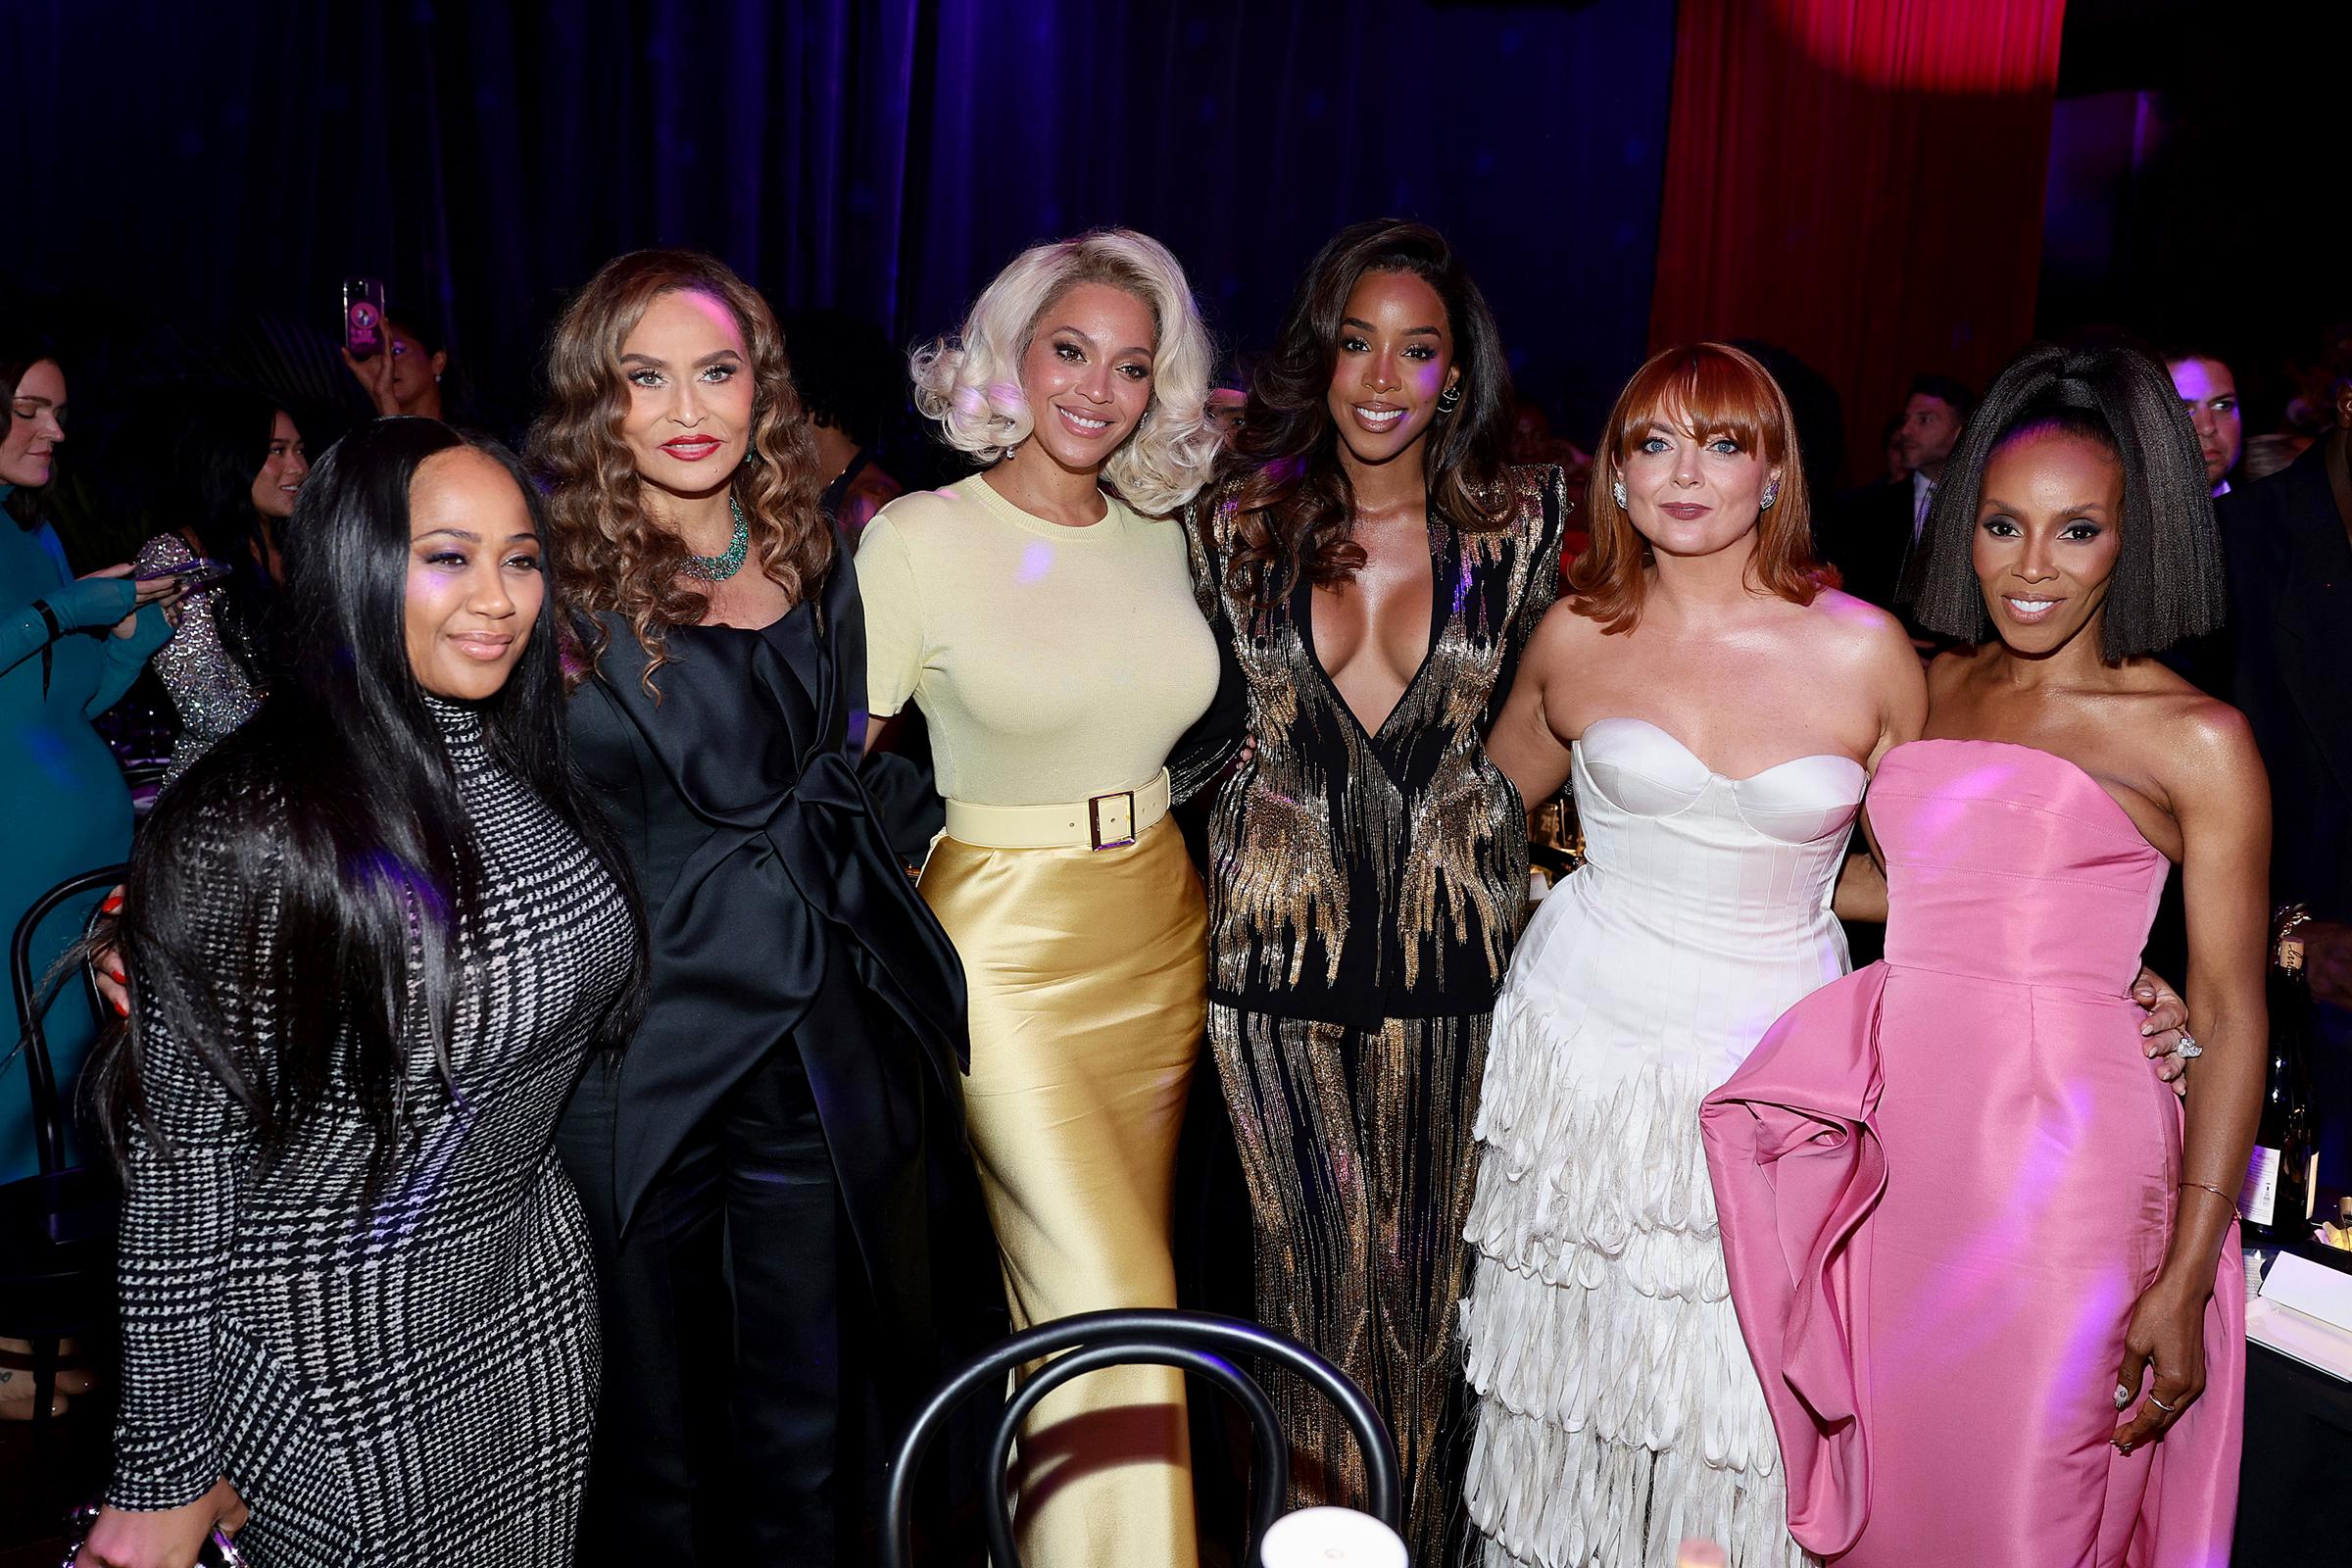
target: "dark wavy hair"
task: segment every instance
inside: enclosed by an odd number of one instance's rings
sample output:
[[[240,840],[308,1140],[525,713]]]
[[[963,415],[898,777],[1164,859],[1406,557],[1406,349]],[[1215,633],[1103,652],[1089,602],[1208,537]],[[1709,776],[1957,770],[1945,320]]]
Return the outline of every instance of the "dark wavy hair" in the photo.
[[[753,559],[797,601],[821,581],[832,561],[833,533],[818,505],[822,487],[812,436],[793,381],[782,332],[763,298],[717,258],[690,251],[643,249],[609,261],[571,301],[554,329],[546,356],[547,407],[531,429],[525,451],[546,486],[552,544],[560,554],[575,611],[616,612],[629,624],[647,658],[645,684],[666,661],[666,629],[701,622],[709,602],[679,583],[690,553],[684,541],[653,520],[642,503],[642,481],[621,432],[631,400],[619,364],[624,343],[656,297],[672,292],[699,292],[726,305],[744,335],[754,385],[750,458],[732,476],[733,495],[747,516]],[[576,663],[566,676],[576,685],[588,668]]]
[[[116,939],[141,1000],[132,1025],[103,1046],[91,1068],[99,1120],[120,1162],[137,1129],[169,1148],[145,1102],[146,1018],[161,1020],[169,1050],[189,1052],[248,1116],[265,1160],[283,1154],[306,1124],[352,1104],[373,1137],[368,1194],[380,1192],[415,1109],[406,1054],[419,1034],[429,1041],[445,1093],[455,1093],[449,1036],[469,978],[459,961],[460,933],[478,927],[484,873],[453,764],[406,649],[411,484],[427,459],[463,447],[490,456],[514,479],[544,536],[542,507],[519,462],[499,444],[429,419],[397,416],[363,426],[324,454],[302,490],[286,548],[287,583],[268,699],[254,718],[199,760],[159,802],[138,838]],[[486,749],[576,832],[624,895],[631,887],[624,858],[569,762],[551,584],[518,662],[502,691],[479,707]],[[642,988],[642,943],[638,972],[601,1027],[608,1042],[624,1037]],[[268,934],[222,956],[197,937],[224,929]]]
[[[291,413],[281,402],[242,387],[223,387],[207,390],[188,411],[173,455],[188,524],[195,531],[203,554],[229,566],[231,575],[215,591],[215,621],[232,657],[256,682],[265,677],[267,618],[277,594],[266,567],[265,524],[252,500],[253,480],[266,462],[277,413]]]
[[[1445,238],[1424,224],[1384,218],[1345,227],[1321,248],[1298,286],[1272,350],[1258,365],[1220,485],[1222,500],[1238,509],[1231,571],[1264,603],[1289,593],[1301,575],[1319,586],[1348,581],[1364,563],[1364,552],[1352,540],[1353,496],[1337,449],[1341,439],[1327,402],[1348,299],[1367,272],[1408,272],[1430,283],[1446,310],[1462,397],[1454,412],[1437,418],[1428,432],[1425,466],[1430,507],[1460,528],[1482,533],[1509,527],[1510,503],[1502,481],[1513,404],[1510,372],[1497,327],[1483,296]]]
[[[2155,653],[2220,627],[2227,610],[2222,554],[2197,437],[2163,364],[2132,345],[2106,343],[2085,347],[2034,347],[2004,368],[1966,425],[1937,486],[1925,539],[1903,583],[1918,623],[1944,636],[1982,644],[1995,635],[1972,558],[1987,461],[2006,442],[2036,427],[2054,426],[2092,440],[2116,454],[2125,474],[2119,552],[2101,612],[2101,653],[2110,662]]]

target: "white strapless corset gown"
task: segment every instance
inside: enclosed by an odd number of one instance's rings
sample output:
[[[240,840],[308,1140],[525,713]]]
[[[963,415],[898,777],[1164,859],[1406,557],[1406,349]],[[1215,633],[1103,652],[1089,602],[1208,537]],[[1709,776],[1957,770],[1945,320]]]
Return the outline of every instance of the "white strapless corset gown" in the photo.
[[[1466,1235],[1476,1251],[1462,1320],[1470,1381],[1481,1399],[1466,1493],[1488,1568],[1672,1568],[1681,1539],[1706,1537],[1726,1546],[1733,1568],[1806,1562],[1787,1532],[1777,1441],[1732,1307],[1698,1124],[1699,1107],[1788,1005],[1846,971],[1846,943],[1829,905],[1867,774],[1844,756],[1803,756],[1742,780],[1715,774],[1668,732],[1640,719],[1594,722],[1574,749],[1574,786],[1589,860],[1542,905],[1516,951],[1496,1007],[1477,1129],[1481,1162]]]

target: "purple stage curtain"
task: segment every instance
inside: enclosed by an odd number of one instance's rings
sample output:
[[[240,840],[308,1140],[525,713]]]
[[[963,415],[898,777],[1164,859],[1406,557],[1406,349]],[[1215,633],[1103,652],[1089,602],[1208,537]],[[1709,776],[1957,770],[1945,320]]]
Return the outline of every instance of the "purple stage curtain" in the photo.
[[[1262,348],[1311,250],[1342,223],[1390,212],[1427,219],[1456,241],[1487,290],[1529,386],[1583,438],[1643,349],[1674,37],[1673,9],[1657,0],[1582,0],[1574,5],[1366,0],[1346,7],[1221,0],[1105,5],[1096,0],[396,0],[334,6],[284,0],[4,0],[0,32],[16,135],[0,293],[138,311],[141,326],[242,320],[263,310],[330,329],[344,273],[384,275],[402,299],[436,306],[490,423],[512,429],[535,404],[531,368],[552,311],[601,261],[637,245],[685,244],[717,252],[784,307],[845,306],[905,342],[953,327],[969,297],[1022,245],[1098,223],[1155,232],[1183,259],[1223,342]],[[87,373],[74,384],[76,409],[94,418],[115,400]]]
[[[1878,471],[1881,424],[1899,411],[1910,376],[1928,370],[1957,375],[1979,388],[2032,337],[2064,0],[1681,0],[1658,261],[1650,327],[1653,348],[1698,337],[1755,337],[1786,346],[1843,391],[1848,451],[1856,477]]]

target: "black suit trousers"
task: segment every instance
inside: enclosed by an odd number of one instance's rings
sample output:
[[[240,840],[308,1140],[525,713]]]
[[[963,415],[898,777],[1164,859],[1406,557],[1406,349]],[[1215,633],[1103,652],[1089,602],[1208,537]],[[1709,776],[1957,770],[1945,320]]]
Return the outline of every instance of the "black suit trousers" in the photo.
[[[584,1565],[763,1563],[828,1564],[855,1560],[872,1494],[867,1456],[877,1422],[857,1329],[870,1318],[838,1186],[798,1050],[787,1040],[736,1086],[679,1150],[621,1235],[612,1200],[613,1061],[592,1060],[559,1133],[559,1151],[581,1189],[598,1256],[606,1369],[578,1555]]]

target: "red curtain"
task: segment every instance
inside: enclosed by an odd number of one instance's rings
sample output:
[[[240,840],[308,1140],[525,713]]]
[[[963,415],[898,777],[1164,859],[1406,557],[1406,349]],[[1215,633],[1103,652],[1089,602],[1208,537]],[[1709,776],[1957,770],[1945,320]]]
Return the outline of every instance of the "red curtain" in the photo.
[[[1757,337],[1787,347],[1828,376],[1844,397],[1848,476],[1880,473],[1879,434],[1916,372],[1954,373],[1979,388],[2032,336],[2064,0],[1681,0],[1656,288],[1650,320],[1653,348],[1696,338]]]

